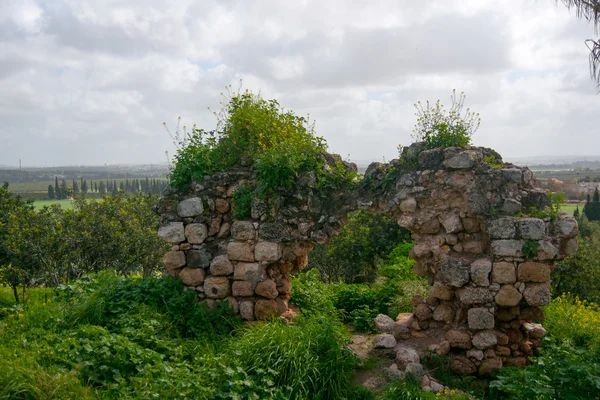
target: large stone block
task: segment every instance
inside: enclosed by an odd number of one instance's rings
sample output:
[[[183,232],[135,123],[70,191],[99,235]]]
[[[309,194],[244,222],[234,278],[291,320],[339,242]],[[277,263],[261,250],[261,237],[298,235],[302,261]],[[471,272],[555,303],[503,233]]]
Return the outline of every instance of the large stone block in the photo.
[[[553,224],[553,230],[555,234],[559,237],[575,237],[578,232],[578,227],[577,222],[574,217],[566,214],[561,214],[557,220]]]
[[[492,279],[492,283],[507,284],[511,284],[516,282],[516,270],[513,263],[505,262],[498,262],[493,264]]]
[[[525,262],[518,265],[518,280],[524,282],[536,282],[540,283],[549,282],[550,278],[551,270],[549,265],[541,263],[531,262]]]
[[[469,272],[470,268],[468,264],[467,264],[461,260],[455,259],[450,259],[441,266],[440,276],[441,282],[447,285],[454,287],[461,287],[469,281]]]
[[[486,308],[481,307],[479,308],[472,308],[468,310],[468,325],[470,329],[480,330],[487,329],[494,329],[494,315]]]
[[[177,210],[177,214],[181,217],[192,217],[200,215],[204,210],[201,198],[193,197],[182,201],[178,203]]]
[[[254,308],[254,314],[256,319],[263,320],[268,319],[274,317],[278,315],[279,309],[278,305],[276,301],[271,299],[261,299],[256,301]]]
[[[450,346],[455,348],[470,349],[472,346],[470,333],[464,330],[452,329],[445,332],[445,338],[450,344]]]
[[[499,306],[508,307],[513,307],[519,305],[522,299],[522,295],[514,286],[510,285],[504,285],[498,292],[495,297],[495,301]]]
[[[255,261],[254,254],[254,245],[249,244],[244,242],[230,242],[227,247],[227,255],[230,260],[237,261],[242,261],[251,262]]]
[[[265,279],[265,267],[257,263],[239,263],[235,266],[234,275],[234,280],[244,280],[250,282],[255,286],[259,282]]]
[[[434,282],[433,286],[429,289],[429,296],[435,298],[442,300],[451,300],[454,296],[454,290],[448,286],[443,284],[440,282]]]
[[[245,320],[254,320],[254,302],[252,301],[242,301],[239,303],[239,307],[240,317]]]
[[[462,375],[470,375],[474,374],[477,370],[477,366],[467,357],[463,355],[456,355],[451,358],[450,363],[450,369],[457,374]]]
[[[488,232],[489,236],[493,239],[514,239],[516,236],[516,219],[511,217],[504,217],[490,222],[488,228]]]
[[[525,242],[524,240],[493,240],[492,243],[492,250],[494,255],[502,257],[522,257],[523,255],[522,249]]]
[[[233,238],[238,241],[255,240],[256,236],[256,231],[252,222],[250,221],[235,221],[233,224],[231,229]]]
[[[158,236],[164,240],[169,243],[177,244],[183,242],[185,239],[184,226],[183,222],[171,222],[161,226],[158,231]]]
[[[217,277],[211,276],[204,281],[204,291],[207,297],[213,299],[223,299],[231,295],[231,288],[229,280],[227,277]]]
[[[187,258],[187,266],[194,268],[205,268],[209,267],[211,260],[211,256],[210,252],[206,249],[193,249],[186,252]]]
[[[483,350],[495,346],[497,343],[497,337],[493,330],[485,330],[476,333],[473,337],[472,343],[477,349]]]
[[[489,289],[485,288],[473,287],[465,287],[457,290],[457,295],[463,304],[478,304],[489,303],[493,301],[493,297]]]
[[[550,302],[550,283],[528,283],[523,294],[526,301],[529,305],[534,306],[539,306],[548,305]]]
[[[485,258],[476,260],[471,264],[470,269],[471,279],[476,285],[481,286],[487,287],[490,283],[489,278],[492,267],[492,263],[489,259]]]
[[[541,240],[545,236],[546,232],[546,228],[544,220],[533,218],[523,218],[519,219],[517,224],[519,229],[520,237],[523,239],[537,240]]]
[[[201,285],[204,281],[205,273],[204,269],[198,268],[193,268],[187,267],[180,270],[179,276],[184,284],[188,286],[197,286]]]
[[[204,242],[208,235],[208,229],[205,224],[197,223],[189,224],[185,227],[185,235],[189,243],[194,244],[200,244]]]
[[[249,297],[254,295],[254,291],[252,282],[247,281],[234,281],[232,284],[232,292],[233,296]]]
[[[455,170],[460,170],[471,169],[475,162],[474,152],[467,150],[446,159],[443,163],[443,166],[448,169]]]
[[[210,270],[212,275],[218,276],[223,275],[221,276],[226,276],[231,274],[235,271],[233,265],[227,256],[223,255],[219,255],[213,259],[210,265]]]
[[[281,247],[278,243],[268,242],[260,242],[256,244],[255,251],[255,259],[258,261],[267,261],[271,262],[279,260],[281,257]]]
[[[167,252],[163,258],[163,263],[166,269],[174,269],[182,267],[186,265],[186,257],[184,251],[171,251]]]
[[[256,294],[266,298],[273,299],[277,298],[278,293],[275,282],[272,280],[268,279],[258,283],[255,290]]]
[[[440,218],[441,223],[447,233],[457,233],[462,231],[463,227],[459,215],[455,214],[449,214]]]
[[[433,319],[436,321],[442,322],[446,324],[450,324],[454,318],[454,310],[450,304],[440,304],[435,310],[433,314]]]

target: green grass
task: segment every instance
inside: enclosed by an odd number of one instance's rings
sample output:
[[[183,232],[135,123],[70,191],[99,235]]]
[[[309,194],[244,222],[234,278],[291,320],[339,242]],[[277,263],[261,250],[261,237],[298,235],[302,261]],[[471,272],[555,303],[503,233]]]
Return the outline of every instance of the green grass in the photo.
[[[54,204],[57,204],[61,206],[61,208],[66,209],[72,209],[73,207],[73,200],[64,199],[62,200],[37,200],[34,202],[34,206],[36,210],[39,210],[46,206],[50,206]]]
[[[561,207],[561,212],[564,212],[569,214],[572,215],[575,210],[577,206],[579,206],[579,211],[582,212],[583,208],[583,207],[585,203],[582,203],[578,205],[577,204],[566,204],[562,206]]]

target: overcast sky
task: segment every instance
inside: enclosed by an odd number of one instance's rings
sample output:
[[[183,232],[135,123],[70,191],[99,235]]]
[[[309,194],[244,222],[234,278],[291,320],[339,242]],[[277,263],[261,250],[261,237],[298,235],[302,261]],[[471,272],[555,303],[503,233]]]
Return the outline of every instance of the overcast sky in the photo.
[[[215,120],[206,107],[218,108],[224,86],[243,80],[244,88],[260,91],[265,98],[277,98],[281,104],[316,120],[316,132],[326,138],[332,151],[356,160],[391,159],[397,155],[396,145],[410,143],[415,118],[413,104],[418,100],[449,100],[452,88],[467,93],[467,106],[481,114],[482,124],[473,139],[475,145],[492,147],[508,158],[535,155],[591,155],[600,153],[600,96],[589,78],[588,53],[583,39],[593,37],[594,28],[551,0],[369,0],[255,0],[0,0],[0,165],[17,165],[20,157],[25,166],[120,163],[166,163],[165,151],[174,151],[163,122],[173,128],[179,115],[183,124],[214,128]]]

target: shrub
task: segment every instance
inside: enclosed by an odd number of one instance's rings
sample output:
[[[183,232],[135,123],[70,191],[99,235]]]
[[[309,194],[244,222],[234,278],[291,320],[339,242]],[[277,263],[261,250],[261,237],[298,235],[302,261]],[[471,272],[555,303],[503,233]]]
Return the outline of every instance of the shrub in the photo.
[[[452,103],[450,110],[446,111],[439,99],[433,106],[427,101],[424,107],[420,101],[415,105],[416,110],[417,122],[414,129],[413,139],[416,141],[423,141],[427,149],[442,147],[465,147],[470,145],[472,136],[478,129],[480,125],[480,119],[479,114],[473,114],[468,108],[463,112],[464,101],[466,97],[462,92],[457,99],[456,90],[454,90],[451,97]]]
[[[551,278],[553,293],[557,295],[568,292],[583,299],[600,303],[600,236],[594,234],[589,237],[579,237],[579,248],[574,256],[568,257],[561,261],[557,262]]]
[[[292,286],[291,303],[301,308],[303,314],[337,315],[334,305],[334,287],[323,283],[319,278],[319,273],[316,269],[312,269],[292,277]]]

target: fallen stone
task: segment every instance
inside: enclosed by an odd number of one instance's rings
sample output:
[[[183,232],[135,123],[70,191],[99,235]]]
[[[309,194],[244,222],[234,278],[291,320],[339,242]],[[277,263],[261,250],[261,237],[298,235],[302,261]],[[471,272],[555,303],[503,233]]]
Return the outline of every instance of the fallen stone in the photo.
[[[527,332],[528,332],[530,338],[540,338],[546,335],[547,331],[543,327],[541,324],[526,322],[522,323],[522,328]]]
[[[389,334],[381,334],[374,337],[373,337],[372,341],[374,348],[379,349],[390,349],[395,347],[397,343],[397,342],[393,335]]]
[[[408,364],[413,363],[420,363],[420,358],[417,352],[412,348],[400,345],[396,349],[396,362],[401,369],[404,369]]]
[[[384,314],[378,314],[375,319],[375,326],[377,330],[383,333],[389,333],[393,334],[397,328],[397,324],[393,319],[388,316]]]

